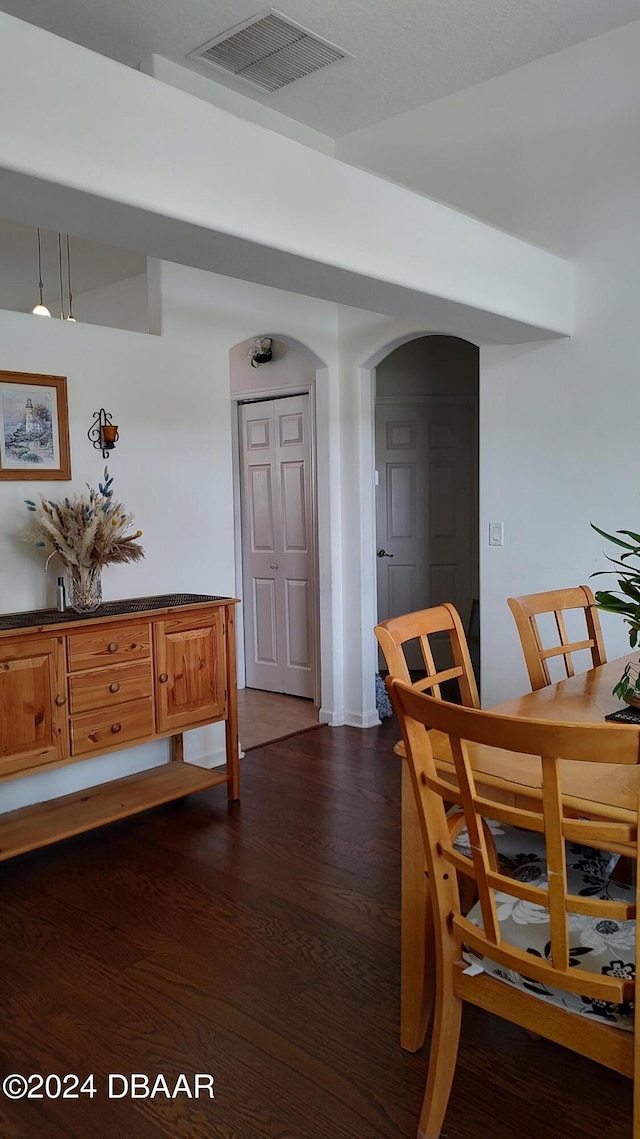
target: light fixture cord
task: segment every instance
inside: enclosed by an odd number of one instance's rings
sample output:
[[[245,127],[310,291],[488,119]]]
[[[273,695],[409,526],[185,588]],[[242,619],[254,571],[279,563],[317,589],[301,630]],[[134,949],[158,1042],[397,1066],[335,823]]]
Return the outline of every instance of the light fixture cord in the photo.
[[[42,268],[41,248],[40,227],[37,227],[38,260],[39,279],[39,283],[40,305],[43,306],[43,291]]]
[[[69,320],[73,320],[72,297],[70,267],[70,241],[68,233],[66,237],[67,265],[68,293],[69,308],[68,315]]]
[[[60,319],[65,320],[64,307],[63,282],[62,251],[61,233],[59,232],[58,236],[59,258],[59,272],[60,294]]]

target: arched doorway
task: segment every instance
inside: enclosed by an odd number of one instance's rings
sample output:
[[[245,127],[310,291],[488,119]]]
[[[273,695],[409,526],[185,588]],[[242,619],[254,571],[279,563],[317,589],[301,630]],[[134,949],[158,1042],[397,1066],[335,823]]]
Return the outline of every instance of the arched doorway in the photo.
[[[393,350],[377,364],[375,382],[376,543],[378,620],[451,601],[455,605],[467,630],[475,669],[479,675],[478,431],[478,390],[479,356],[477,347],[457,337],[436,335],[413,339]],[[414,668],[421,668],[420,650],[416,644]],[[447,637],[440,648],[445,654]],[[449,665],[444,656],[440,667]]]
[[[242,600],[239,625],[239,682],[245,689],[247,715],[243,740],[241,695],[241,738],[247,747],[317,724],[320,699],[320,617],[318,587],[318,561],[315,414],[315,390],[319,361],[305,346],[284,335],[271,336],[271,358],[251,363],[255,337],[235,346],[230,353],[231,394],[237,408],[236,469],[237,576]]]
[[[354,460],[351,465],[352,475],[358,486],[357,506],[346,511],[346,524],[354,532],[357,526],[358,556],[349,572],[344,589],[351,606],[351,635],[345,646],[345,704],[352,709],[348,721],[366,728],[378,724],[375,677],[379,668],[378,649],[373,629],[378,619],[377,580],[377,550],[381,547],[376,541],[376,500],[378,489],[375,484],[376,461],[375,454],[375,409],[377,368],[395,349],[410,342],[433,335],[430,329],[405,330],[397,337],[380,338],[368,353],[361,350],[361,363],[355,367],[354,406],[354,420],[357,425],[357,444],[353,447]]]

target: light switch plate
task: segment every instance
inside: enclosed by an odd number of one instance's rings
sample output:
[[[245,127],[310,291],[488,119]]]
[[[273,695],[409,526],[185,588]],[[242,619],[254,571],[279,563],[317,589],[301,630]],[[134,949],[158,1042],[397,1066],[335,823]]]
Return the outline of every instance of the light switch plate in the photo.
[[[504,523],[501,521],[494,521],[489,523],[489,546],[504,546]]]

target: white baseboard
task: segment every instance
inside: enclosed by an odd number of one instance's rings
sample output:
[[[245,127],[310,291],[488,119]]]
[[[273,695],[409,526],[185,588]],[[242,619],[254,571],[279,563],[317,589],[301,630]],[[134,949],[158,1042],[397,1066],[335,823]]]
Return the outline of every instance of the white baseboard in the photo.
[[[344,722],[344,719],[335,713],[323,708],[319,708],[318,719],[320,724],[327,724],[333,726],[338,726]]]
[[[376,710],[364,714],[350,713],[333,713],[325,709],[319,709],[319,722],[323,724],[328,724],[335,727],[344,725],[362,728],[368,728],[378,726],[381,722]]]
[[[188,762],[192,762],[197,766],[210,769],[224,765],[226,762],[226,753],[225,749],[220,749],[215,752],[207,755],[196,757],[190,757]]]
[[[381,725],[381,721],[376,710],[371,712],[362,714],[350,713],[346,713],[344,721],[346,725],[365,729]]]

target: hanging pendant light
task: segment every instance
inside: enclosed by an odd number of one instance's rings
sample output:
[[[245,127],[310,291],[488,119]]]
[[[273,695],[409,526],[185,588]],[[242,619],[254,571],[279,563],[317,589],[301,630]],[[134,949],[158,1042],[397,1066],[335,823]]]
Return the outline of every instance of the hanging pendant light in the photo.
[[[51,318],[51,314],[48,308],[44,305],[43,296],[42,263],[41,250],[40,227],[37,228],[38,261],[39,283],[39,302],[31,312],[35,315],[42,316]]]
[[[60,296],[60,319],[65,320],[64,303],[63,278],[62,255],[62,246],[61,233],[58,233],[58,240],[59,262],[59,274]]]
[[[76,322],[76,319],[73,315],[70,264],[70,241],[68,233],[66,237],[67,265],[68,297],[68,313],[66,317],[67,321]]]

